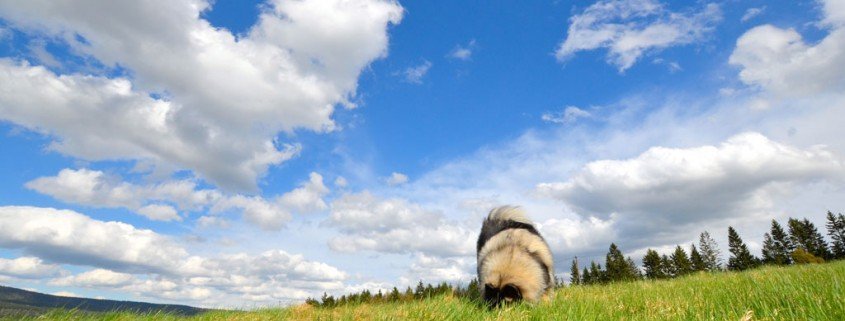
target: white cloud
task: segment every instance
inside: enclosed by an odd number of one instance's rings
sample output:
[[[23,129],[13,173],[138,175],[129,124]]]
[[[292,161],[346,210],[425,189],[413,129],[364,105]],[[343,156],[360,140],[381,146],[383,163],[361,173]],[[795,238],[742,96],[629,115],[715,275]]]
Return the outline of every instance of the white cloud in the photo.
[[[168,205],[151,204],[140,208],[137,211],[137,213],[146,217],[151,220],[162,221],[181,221],[182,219],[179,215],[176,209]]]
[[[112,6],[100,2],[48,1],[3,2],[0,6],[0,16],[14,28],[27,34],[45,34],[70,46],[73,53],[98,60],[110,68],[118,65],[131,71],[133,80],[84,75],[56,75],[42,68],[5,60],[0,63],[0,82],[9,85],[0,97],[0,118],[54,137],[53,149],[74,157],[90,160],[132,159],[189,169],[220,186],[231,189],[255,189],[256,180],[269,168],[294,156],[299,148],[274,141],[277,133],[302,128],[318,131],[332,130],[335,126],[331,118],[336,103],[351,107],[350,98],[355,95],[358,74],[371,62],[387,54],[387,26],[401,21],[403,10],[396,2],[386,0],[272,1],[264,8],[256,24],[243,37],[236,37],[226,30],[213,27],[200,16],[211,4],[198,0],[126,2]],[[159,93],[162,99],[151,98],[150,93]],[[103,13],[93,17],[90,12]]]
[[[335,179],[334,184],[335,186],[341,188],[343,188],[347,186],[348,185],[348,181],[343,177],[341,176],[339,176]]]
[[[822,23],[830,29],[828,35],[815,45],[807,45],[795,29],[784,29],[769,25],[758,26],[748,31],[737,40],[736,47],[729,59],[730,63],[741,68],[739,75],[741,80],[746,84],[759,87],[776,96],[793,98],[831,91],[841,91],[845,86],[845,74],[840,70],[845,61],[845,15],[838,11],[841,1],[824,1],[825,17]]]
[[[574,123],[577,119],[582,118],[588,118],[592,116],[588,111],[579,108],[575,106],[567,106],[563,111],[557,112],[545,112],[541,117],[542,121],[560,124],[567,124]]]
[[[0,208],[0,246],[8,248],[19,248],[35,256],[57,262],[81,265],[92,265],[127,271],[160,272],[174,272],[179,270],[178,263],[187,256],[187,252],[167,237],[146,229],[137,229],[130,225],[118,222],[105,222],[91,219],[84,215],[72,211],[47,208],[7,206]]]
[[[53,292],[52,295],[66,297],[81,297],[77,294],[72,292],[66,291],[56,291],[58,292]]]
[[[95,287],[113,287],[127,285],[134,281],[134,278],[131,274],[115,272],[110,270],[102,269],[95,269],[78,274],[54,279],[49,282],[50,285],[64,286]]]
[[[407,183],[409,179],[407,175],[401,173],[395,172],[393,172],[387,180],[388,185],[392,186],[396,186],[401,185]]]
[[[415,66],[409,67],[403,72],[404,77],[407,82],[415,84],[422,84],[422,78],[427,74],[432,65],[431,61],[426,60],[419,65]]]
[[[301,213],[311,213],[325,210],[328,208],[327,204],[323,201],[323,197],[329,193],[329,189],[324,185],[322,176],[313,172],[309,176],[309,181],[304,183],[298,188],[284,194],[279,199],[280,203],[294,211]]]
[[[741,22],[746,22],[758,16],[764,12],[766,8],[766,6],[762,6],[762,7],[751,8],[747,9],[743,16],[741,18]]]
[[[448,57],[459,60],[466,61],[471,60],[476,41],[473,38],[466,46],[460,45],[456,45],[454,49],[448,54]]]
[[[367,250],[390,253],[412,253],[419,252],[445,256],[466,255],[472,252],[473,233],[455,222],[451,222],[443,218],[442,214],[425,209],[418,205],[399,198],[381,199],[365,191],[357,194],[346,194],[332,203],[331,215],[327,224],[338,228],[342,234],[330,240],[329,247],[335,251],[352,252]]]
[[[653,147],[636,157],[628,160],[603,160],[590,162],[565,182],[539,184],[537,190],[541,193],[563,201],[581,213],[607,219],[613,212],[622,215],[632,215],[653,221],[671,222],[675,226],[695,221],[703,217],[714,219],[729,217],[744,209],[754,208],[769,200],[766,188],[778,183],[796,183],[828,178],[841,180],[845,167],[837,157],[820,145],[804,150],[774,142],[759,133],[745,133],[734,136],[718,146],[705,146],[685,149],[658,147]]]
[[[247,220],[266,229],[278,229],[291,219],[291,212],[303,214],[326,210],[328,206],[323,199],[329,192],[320,174],[311,172],[308,181],[304,182],[297,188],[272,199],[267,199],[260,196],[232,195],[213,189],[200,189],[193,180],[168,181],[156,184],[138,185],[122,181],[119,177],[108,175],[101,171],[85,169],[62,169],[57,176],[36,178],[24,185],[28,188],[67,202],[97,207],[125,207],[153,220],[169,221],[182,219],[176,209],[164,203],[174,204],[180,209],[186,211],[195,211],[208,209],[212,213],[226,212],[235,209],[240,210]],[[211,223],[210,218],[205,218],[201,224],[207,227]]]
[[[681,13],[668,11],[663,4],[654,0],[607,0],[598,2],[585,9],[582,13],[571,17],[566,39],[562,42],[555,53],[558,60],[563,61],[568,59],[578,52],[600,48],[608,48],[607,61],[623,72],[629,68],[643,55],[670,47],[692,43],[701,40],[721,18],[721,13],[717,4],[707,4],[702,11],[694,13]]]
[[[414,261],[410,266],[407,273],[400,278],[399,283],[403,286],[414,286],[418,282],[431,283],[448,282],[454,284],[462,283],[465,284],[475,277],[476,260],[472,257],[459,257],[443,258],[435,256],[431,256],[419,253],[414,256]]]
[[[58,265],[45,263],[40,258],[34,257],[21,257],[13,259],[8,259],[0,258],[0,275],[4,275],[19,278],[28,278],[37,279],[56,276],[66,273],[66,271],[62,270]]]
[[[327,264],[305,259],[302,255],[290,254],[281,250],[268,250],[257,254],[239,253],[230,254],[216,253],[212,256],[192,255],[173,238],[148,230],[138,229],[125,223],[100,221],[72,211],[29,207],[0,207],[0,247],[22,250],[37,257],[27,257],[10,260],[0,260],[0,274],[8,274],[19,277],[46,277],[59,276],[50,281],[50,285],[114,289],[134,293],[140,297],[185,303],[192,302],[204,306],[238,307],[247,304],[275,304],[280,300],[288,303],[299,302],[307,297],[315,297],[325,291],[334,292],[341,291],[348,276],[344,271]],[[65,276],[55,265],[42,263],[41,259],[52,262],[95,267],[90,270],[74,275]]]

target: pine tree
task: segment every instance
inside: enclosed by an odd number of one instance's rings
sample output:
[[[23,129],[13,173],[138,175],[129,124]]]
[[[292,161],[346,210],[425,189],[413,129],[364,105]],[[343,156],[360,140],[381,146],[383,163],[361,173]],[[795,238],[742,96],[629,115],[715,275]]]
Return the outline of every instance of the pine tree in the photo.
[[[721,269],[721,263],[720,252],[718,246],[716,242],[710,235],[707,231],[700,234],[699,243],[699,248],[703,262],[704,260],[705,270],[712,272],[717,271]]]
[[[593,283],[592,277],[590,273],[591,272],[587,269],[586,265],[583,269],[582,274],[581,284],[586,285],[594,284]]]
[[[651,249],[647,249],[647,251],[643,259],[643,270],[644,268],[646,278],[653,279],[662,279],[666,277],[663,270],[661,266],[661,259],[659,254],[655,250]]]
[[[591,260],[590,273],[592,284],[596,284],[605,283],[606,281],[606,276],[604,272],[602,270],[601,265],[596,263],[592,261]]]
[[[606,256],[606,271],[605,273],[607,281],[611,282],[635,280],[638,274],[633,272],[623,254],[616,245],[612,243]]]
[[[728,269],[740,271],[753,268],[759,265],[759,260],[751,254],[747,247],[733,227],[729,227],[728,234],[729,250],[732,255],[729,259]]]
[[[772,220],[771,233],[764,233],[764,240],[762,249],[763,263],[779,265],[786,265],[792,263],[791,255],[792,251],[792,244],[781,226],[777,222],[776,220]]]
[[[841,214],[841,213],[836,216],[828,210],[827,215],[827,220],[826,227],[828,231],[828,235],[831,239],[832,258],[837,259],[841,259],[845,258],[845,215]]]
[[[632,279],[637,280],[641,279],[642,278],[642,274],[636,264],[631,257],[627,257],[626,261],[628,268],[628,275],[630,275]]]
[[[676,276],[680,276],[688,274],[692,272],[692,265],[690,260],[683,248],[679,244],[670,258],[672,262],[674,275]]]
[[[827,244],[821,234],[819,233],[814,224],[807,219],[799,220],[791,218],[789,220],[789,231],[791,239],[795,247],[799,247],[819,258],[828,259],[832,256],[828,249]]]
[[[691,244],[690,259],[692,266],[692,270],[696,272],[703,271],[707,270],[706,269],[706,265],[702,257],[694,244]]]
[[[573,259],[571,267],[571,282],[570,280],[571,285],[575,286],[580,284],[581,278],[578,265],[578,260],[577,256]]]
[[[664,254],[664,255],[661,256],[660,263],[661,274],[666,278],[670,278],[675,277],[673,266],[672,262],[668,256]]]

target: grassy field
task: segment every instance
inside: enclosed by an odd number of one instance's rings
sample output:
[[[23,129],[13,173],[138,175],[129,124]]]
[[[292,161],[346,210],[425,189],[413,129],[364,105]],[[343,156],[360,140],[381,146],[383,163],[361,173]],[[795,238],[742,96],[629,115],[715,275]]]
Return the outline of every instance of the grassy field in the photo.
[[[333,308],[316,308],[304,305],[281,309],[268,309],[252,311],[214,311],[187,318],[164,314],[141,315],[129,313],[115,313],[95,314],[71,311],[55,310],[34,319],[43,320],[355,320],[845,320],[845,261],[827,264],[784,267],[768,267],[741,273],[699,274],[673,280],[659,281],[643,281],[628,283],[559,289],[550,301],[535,305],[517,305],[502,309],[489,311],[472,302],[449,296],[441,296],[418,302],[350,305]]]

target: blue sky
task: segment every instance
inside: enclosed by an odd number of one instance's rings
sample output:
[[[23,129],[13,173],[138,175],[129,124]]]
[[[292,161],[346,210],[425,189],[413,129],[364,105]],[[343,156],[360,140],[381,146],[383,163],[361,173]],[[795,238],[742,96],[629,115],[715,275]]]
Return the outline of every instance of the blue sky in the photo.
[[[296,302],[321,294],[403,287],[418,282],[467,282],[475,268],[472,244],[485,213],[499,204],[524,206],[553,248],[558,273],[564,277],[571,257],[600,260],[612,241],[637,260],[650,247],[664,252],[694,241],[706,229],[724,244],[726,226],[735,226],[756,252],[769,220],[804,215],[820,225],[827,210],[842,212],[844,166],[841,120],[845,118],[845,20],[842,0],[796,1],[661,2],[657,0],[494,2],[352,0],[314,1],[169,0],[139,3],[48,1],[16,1],[0,4],[0,245],[0,283],[50,293],[211,306],[257,306]]]

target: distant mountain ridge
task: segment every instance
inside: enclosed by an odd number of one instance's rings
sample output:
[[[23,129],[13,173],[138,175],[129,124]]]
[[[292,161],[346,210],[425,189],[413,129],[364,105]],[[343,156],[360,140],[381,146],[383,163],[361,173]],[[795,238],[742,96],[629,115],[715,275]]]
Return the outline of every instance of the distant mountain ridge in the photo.
[[[104,300],[87,298],[67,297],[46,294],[5,286],[0,286],[0,316],[12,314],[37,314],[53,308],[75,309],[85,311],[98,312],[121,311],[127,310],[142,313],[162,311],[185,315],[194,315],[208,310],[184,305],[158,304],[128,301]]]

